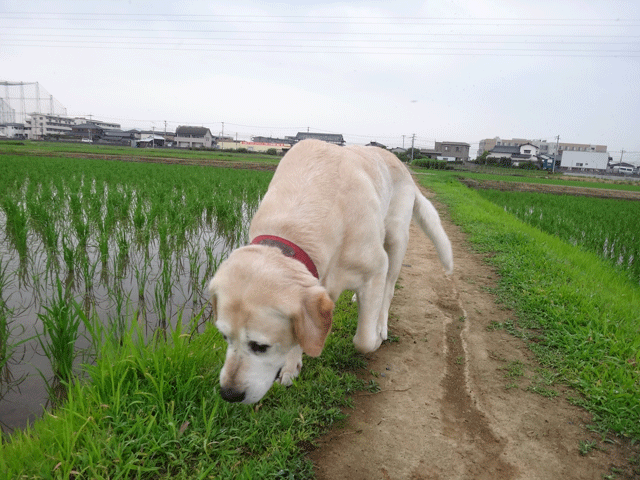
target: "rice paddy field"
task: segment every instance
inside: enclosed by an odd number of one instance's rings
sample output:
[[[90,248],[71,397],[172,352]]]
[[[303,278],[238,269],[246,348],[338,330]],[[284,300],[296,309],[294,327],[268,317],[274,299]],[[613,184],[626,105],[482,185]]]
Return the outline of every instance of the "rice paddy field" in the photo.
[[[480,190],[479,194],[490,201],[503,207],[505,211],[514,215],[521,220],[543,231],[556,236],[569,243],[597,254],[619,269],[623,274],[628,275],[632,282],[640,285],[640,204],[636,201],[553,195],[541,193],[511,192],[492,190]]]
[[[272,175],[268,172],[190,166],[111,161],[67,157],[64,153],[53,156],[36,155],[23,152],[0,154],[0,414],[5,428],[19,427],[42,414],[42,405],[55,403],[64,396],[65,386],[77,375],[79,363],[93,363],[103,336],[119,339],[135,324],[146,339],[175,327],[176,323],[202,317],[207,297],[206,286],[217,266],[230,250],[244,242],[248,223]]]

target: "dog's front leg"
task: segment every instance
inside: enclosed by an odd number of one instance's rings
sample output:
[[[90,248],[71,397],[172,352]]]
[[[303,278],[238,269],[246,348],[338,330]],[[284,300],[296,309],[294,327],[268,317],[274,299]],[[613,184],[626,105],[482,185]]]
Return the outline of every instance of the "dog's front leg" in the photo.
[[[285,364],[278,376],[277,381],[283,385],[290,386],[294,378],[298,376],[302,367],[302,357],[303,349],[298,345],[297,345],[291,349],[287,355]]]
[[[362,353],[368,353],[377,350],[386,338],[387,332],[380,331],[379,322],[380,313],[384,300],[384,293],[386,278],[386,272],[382,272],[381,274],[377,275],[366,285],[356,291],[359,311],[358,314],[358,323],[356,333],[353,340],[355,346],[358,351]]]

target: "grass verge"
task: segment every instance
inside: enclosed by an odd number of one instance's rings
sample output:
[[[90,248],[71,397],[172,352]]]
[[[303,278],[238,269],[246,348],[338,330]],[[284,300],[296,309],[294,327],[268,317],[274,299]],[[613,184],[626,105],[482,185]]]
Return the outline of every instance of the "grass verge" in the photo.
[[[449,206],[453,220],[469,234],[469,239],[496,269],[501,278],[496,292],[500,301],[517,312],[519,327],[531,330],[533,335],[527,335],[531,350],[535,352],[543,365],[557,369],[568,384],[576,388],[582,395],[576,402],[591,412],[598,427],[640,440],[640,304],[640,287],[631,284],[623,275],[594,254],[582,250],[526,224],[458,182],[450,175],[436,173],[419,177],[421,183],[437,192],[441,201]]]
[[[146,345],[140,340],[143,336],[134,328],[119,342],[104,340],[96,365],[86,367],[86,379],[69,386],[68,401],[25,430],[4,438],[0,450],[0,471],[8,478],[82,479],[107,478],[226,478],[250,479],[261,478],[312,478],[312,465],[304,458],[304,451],[318,435],[343,418],[342,408],[350,405],[349,394],[365,387],[353,372],[365,365],[364,359],[356,354],[351,341],[357,317],[357,307],[349,301],[349,295],[343,295],[336,306],[334,327],[322,356],[316,359],[307,358],[300,378],[288,389],[276,384],[260,403],[250,406],[225,403],[218,395],[218,375],[224,356],[225,344],[211,323],[201,335],[190,331],[198,320],[197,316],[188,327],[178,327],[165,337],[160,335]],[[94,335],[100,338],[110,338],[102,331]]]

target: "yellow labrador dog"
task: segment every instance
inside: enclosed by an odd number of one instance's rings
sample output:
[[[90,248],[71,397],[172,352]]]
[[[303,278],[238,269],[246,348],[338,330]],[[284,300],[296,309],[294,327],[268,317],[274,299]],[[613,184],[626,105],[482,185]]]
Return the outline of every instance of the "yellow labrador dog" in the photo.
[[[282,159],[258,210],[252,220],[249,232],[251,244],[237,249],[221,264],[209,285],[217,327],[228,343],[225,362],[220,375],[221,396],[227,401],[249,403],[259,402],[276,380],[288,386],[301,370],[303,352],[311,356],[319,356],[331,328],[334,302],[345,289],[355,290],[359,309],[357,329],[353,341],[358,351],[365,353],[375,351],[387,337],[388,312],[407,246],[410,222],[412,218],[433,242],[447,273],[451,273],[453,266],[451,246],[435,208],[420,192],[407,169],[393,154],[379,148],[355,146],[341,147],[315,140],[305,140],[295,145]]]

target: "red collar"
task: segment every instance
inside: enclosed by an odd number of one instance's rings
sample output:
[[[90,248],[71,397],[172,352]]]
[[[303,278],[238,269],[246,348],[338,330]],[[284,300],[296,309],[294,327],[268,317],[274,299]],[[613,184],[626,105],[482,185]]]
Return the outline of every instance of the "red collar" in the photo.
[[[319,275],[316,266],[306,252],[293,243],[280,237],[269,235],[262,235],[255,237],[250,244],[260,244],[279,248],[285,256],[293,258],[303,263],[314,276],[319,279]]]

